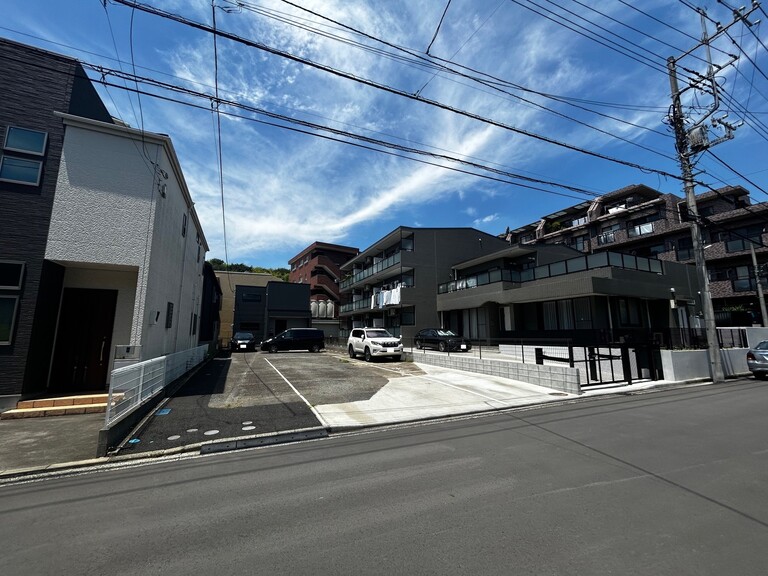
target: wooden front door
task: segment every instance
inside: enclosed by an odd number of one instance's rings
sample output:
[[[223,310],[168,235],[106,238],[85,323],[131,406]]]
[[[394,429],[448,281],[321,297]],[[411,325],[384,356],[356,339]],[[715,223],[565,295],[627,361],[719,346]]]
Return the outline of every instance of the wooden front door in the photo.
[[[117,290],[65,288],[58,327],[49,390],[58,393],[94,392],[106,390],[111,348],[111,342],[117,298]]]

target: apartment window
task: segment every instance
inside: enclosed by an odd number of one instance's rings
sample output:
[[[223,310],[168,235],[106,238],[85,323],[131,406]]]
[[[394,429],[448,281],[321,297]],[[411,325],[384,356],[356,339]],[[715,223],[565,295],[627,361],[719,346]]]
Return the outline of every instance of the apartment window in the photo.
[[[621,326],[641,326],[640,305],[639,301],[635,299],[620,298],[618,300],[619,314],[619,319]]]
[[[400,325],[415,325],[415,310],[412,306],[410,307],[405,307],[401,308],[400,315]]]
[[[414,249],[414,240],[412,236],[411,237],[407,237],[402,239],[401,244],[401,250],[406,251],[413,251]]]
[[[691,237],[680,238],[677,242],[677,261],[688,260],[694,258],[693,243]]]
[[[200,261],[201,248],[199,244],[197,247],[197,262],[201,262]]]
[[[654,230],[654,226],[652,222],[646,222],[648,223],[639,224],[632,226],[628,227],[627,233],[629,237],[635,237],[648,234],[652,234]]]
[[[39,157],[44,155],[47,143],[47,133],[39,131],[10,126],[6,130],[3,148],[3,153],[0,157],[0,180],[15,183],[35,186],[39,186],[43,162]]]
[[[755,243],[759,245],[761,244],[763,228],[762,225],[753,225],[731,231],[729,234],[725,244],[726,252],[734,252],[748,250],[751,244]]]
[[[587,223],[587,217],[585,216],[583,217],[572,220],[571,225],[573,227],[582,225]]]
[[[589,247],[588,239],[588,235],[578,236],[573,238],[571,242],[571,246],[577,250],[581,251],[585,251],[585,249]]]
[[[17,312],[19,297],[15,295],[0,295],[0,345],[11,345],[12,339]]]
[[[620,224],[616,223],[602,228],[601,233],[597,237],[598,245],[602,245],[609,244],[615,242],[615,232],[620,229]]]
[[[182,237],[186,237],[187,225],[187,215],[183,213],[182,224]]]

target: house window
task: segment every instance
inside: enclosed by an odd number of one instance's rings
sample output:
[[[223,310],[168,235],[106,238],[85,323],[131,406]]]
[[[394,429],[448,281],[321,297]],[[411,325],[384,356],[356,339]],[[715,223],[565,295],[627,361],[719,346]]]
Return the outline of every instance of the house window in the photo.
[[[43,163],[41,159],[28,157],[30,156],[39,157],[44,155],[47,142],[47,133],[34,130],[29,130],[16,127],[7,127],[3,148],[3,154],[0,158],[0,180],[15,183],[35,186],[39,186]]]
[[[174,307],[173,303],[169,302],[167,303],[166,320],[165,326],[167,330],[168,329],[172,328],[173,318],[173,311]]]
[[[38,186],[40,182],[40,177],[42,170],[42,161],[20,158],[7,155],[0,157],[0,180],[8,182]]]
[[[0,261],[0,289],[9,290],[20,290],[22,284],[24,273],[24,263],[15,261]]]
[[[0,295],[0,345],[11,345],[19,297],[14,295]]]
[[[47,133],[38,131],[9,126],[6,133],[4,149],[8,151],[17,152],[40,156],[44,155],[47,142]]]

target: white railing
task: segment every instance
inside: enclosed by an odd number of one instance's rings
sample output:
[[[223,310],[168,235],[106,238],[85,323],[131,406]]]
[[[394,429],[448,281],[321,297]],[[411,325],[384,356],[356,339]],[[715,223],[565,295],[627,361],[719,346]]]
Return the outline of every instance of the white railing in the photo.
[[[131,412],[159,393],[169,384],[180,377],[203,361],[208,349],[206,345],[116,369],[112,371],[106,414],[106,426],[110,425]]]

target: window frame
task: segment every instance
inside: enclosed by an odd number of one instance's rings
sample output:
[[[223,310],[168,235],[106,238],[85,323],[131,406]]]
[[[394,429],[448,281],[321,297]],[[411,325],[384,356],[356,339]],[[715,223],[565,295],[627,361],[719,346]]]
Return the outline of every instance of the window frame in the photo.
[[[38,187],[42,178],[43,160],[26,158],[14,155],[4,154],[0,156],[0,181],[17,184]],[[37,164],[37,175],[35,181],[23,180],[2,176],[3,165],[7,159],[24,162]]]
[[[0,346],[7,346],[13,344],[13,339],[18,312],[20,299],[20,295],[10,294],[0,294],[0,300],[11,300],[14,302],[11,309],[10,320],[7,340],[0,340]]]
[[[15,264],[20,265],[19,281],[18,285],[0,285],[0,290],[21,290],[24,279],[25,274],[26,262],[22,261],[12,260],[0,260],[0,265],[5,264]]]
[[[17,126],[9,126],[6,127],[5,137],[3,145],[3,149],[8,151],[37,156],[41,157],[44,156],[47,148],[48,132],[39,130],[24,128]],[[12,130],[17,130],[21,132],[25,132],[39,134],[43,135],[42,147],[40,151],[23,148],[18,148],[7,145]]]

